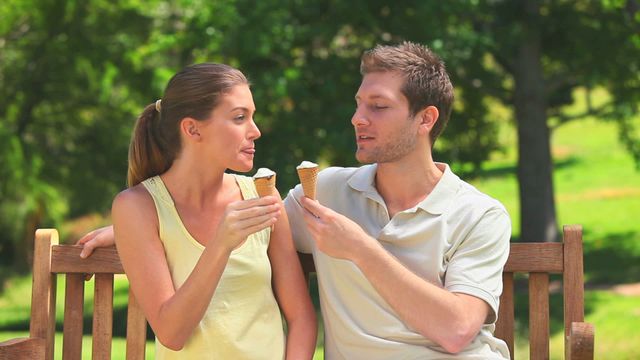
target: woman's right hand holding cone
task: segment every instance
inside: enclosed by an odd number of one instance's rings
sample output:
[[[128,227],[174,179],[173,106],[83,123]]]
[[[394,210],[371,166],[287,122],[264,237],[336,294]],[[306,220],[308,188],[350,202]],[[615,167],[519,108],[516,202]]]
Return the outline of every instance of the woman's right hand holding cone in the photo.
[[[280,200],[275,196],[267,196],[259,198],[233,202],[228,205],[218,227],[215,239],[215,243],[224,247],[230,251],[232,251],[241,245],[249,235],[269,227],[275,223],[280,215],[282,210],[282,206]]]

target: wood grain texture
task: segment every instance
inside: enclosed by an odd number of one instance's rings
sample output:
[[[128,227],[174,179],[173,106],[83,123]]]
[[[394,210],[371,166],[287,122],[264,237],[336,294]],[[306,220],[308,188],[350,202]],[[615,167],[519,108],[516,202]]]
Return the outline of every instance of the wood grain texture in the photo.
[[[26,360],[41,359],[45,358],[45,340],[40,338],[19,338],[1,342],[0,343],[0,360]]]
[[[145,349],[147,322],[140,306],[137,302],[133,293],[130,288],[129,293],[129,301],[127,311],[127,323],[126,346],[126,360],[145,360]]]
[[[83,246],[75,245],[58,245],[52,247],[51,271],[55,273],[85,273],[90,274],[99,273],[122,274],[124,273],[116,248],[114,246],[103,248],[99,248],[95,249],[91,256],[86,259],[79,258]]]
[[[92,338],[92,360],[109,360],[111,356],[113,309],[113,274],[104,274],[102,273],[95,276],[93,327]]]
[[[565,336],[568,336],[573,322],[580,322],[584,321],[584,288],[583,265],[582,228],[579,226],[564,226],[564,271],[563,276],[564,304],[564,314]]]
[[[66,278],[65,303],[63,330],[63,360],[80,360],[82,352],[83,319],[84,303],[84,274],[68,274]]]
[[[510,252],[504,271],[509,272],[520,272],[524,273],[533,272],[563,273],[563,243],[512,243],[510,247]]]
[[[531,273],[529,279],[529,328],[530,360],[545,360],[549,359],[549,277],[548,273]]]
[[[566,359],[579,360],[592,360],[594,357],[594,327],[592,324],[581,322],[576,322],[571,325],[570,335],[568,337],[568,345],[566,355]]]
[[[53,360],[54,351],[56,288],[57,277],[51,273],[51,247],[58,244],[58,232],[54,229],[38,229],[35,234],[34,249],[33,280],[31,306],[30,333],[31,338],[45,339],[44,360]]]
[[[513,360],[515,356],[514,349],[514,293],[513,289],[514,285],[514,280],[513,273],[507,272],[503,272],[503,291],[501,297],[495,331],[495,336],[505,341],[509,349],[511,359]]]

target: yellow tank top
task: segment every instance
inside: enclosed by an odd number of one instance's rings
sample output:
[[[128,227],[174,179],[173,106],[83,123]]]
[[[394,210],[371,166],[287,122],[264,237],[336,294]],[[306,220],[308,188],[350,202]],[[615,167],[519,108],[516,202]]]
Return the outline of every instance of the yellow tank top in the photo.
[[[271,287],[271,268],[267,253],[270,237],[270,228],[251,234],[241,246],[232,252],[207,311],[182,350],[173,351],[165,347],[156,339],[156,359],[284,359],[285,341],[281,314]],[[156,176],[142,182],[153,198],[157,211],[159,223],[159,235],[164,247],[166,257],[174,285],[177,290],[188,277],[205,248],[191,236],[182,222],[171,197],[160,177]],[[244,176],[233,175],[241,191],[243,199],[257,198],[257,194],[252,179]]]

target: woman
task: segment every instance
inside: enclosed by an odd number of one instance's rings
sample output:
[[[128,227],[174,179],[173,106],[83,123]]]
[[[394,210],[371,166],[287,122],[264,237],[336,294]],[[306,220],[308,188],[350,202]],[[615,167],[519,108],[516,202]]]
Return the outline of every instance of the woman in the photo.
[[[220,64],[199,64],[185,68],[169,81],[162,99],[146,107],[136,122],[129,150],[128,189],[115,196],[112,214],[116,246],[133,291],[156,335],[156,358],[254,359],[311,358],[315,349],[316,319],[290,234],[287,220],[278,195],[258,198],[251,178],[224,173],[228,169],[245,173],[253,168],[254,142],[261,135],[253,120],[255,108],[247,79],[239,70]],[[288,330],[285,338],[280,310],[284,316]]]

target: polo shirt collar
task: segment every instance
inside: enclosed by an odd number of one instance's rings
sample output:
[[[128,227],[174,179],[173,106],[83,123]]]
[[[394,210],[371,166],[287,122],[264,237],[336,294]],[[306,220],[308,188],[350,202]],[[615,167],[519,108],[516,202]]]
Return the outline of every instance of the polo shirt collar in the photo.
[[[415,207],[405,211],[414,211],[419,208],[429,213],[436,215],[444,213],[451,204],[460,186],[460,178],[453,173],[448,165],[443,163],[436,163],[439,169],[444,171],[442,176],[430,194]],[[384,204],[384,201],[375,187],[375,177],[377,168],[377,164],[372,164],[363,166],[357,169],[347,182],[349,186],[355,190],[363,193],[371,199]]]
[[[435,215],[444,213],[449,207],[453,201],[455,195],[459,189],[461,180],[453,173],[448,165],[444,163],[436,163],[439,169],[443,171],[443,175],[429,195],[416,206],[424,210]]]
[[[368,165],[365,165],[358,168],[356,170],[347,181],[348,185],[355,190],[362,192],[366,194],[371,198],[375,200],[381,199],[381,197],[377,191],[375,187],[375,177],[377,169],[377,164],[372,164]]]

